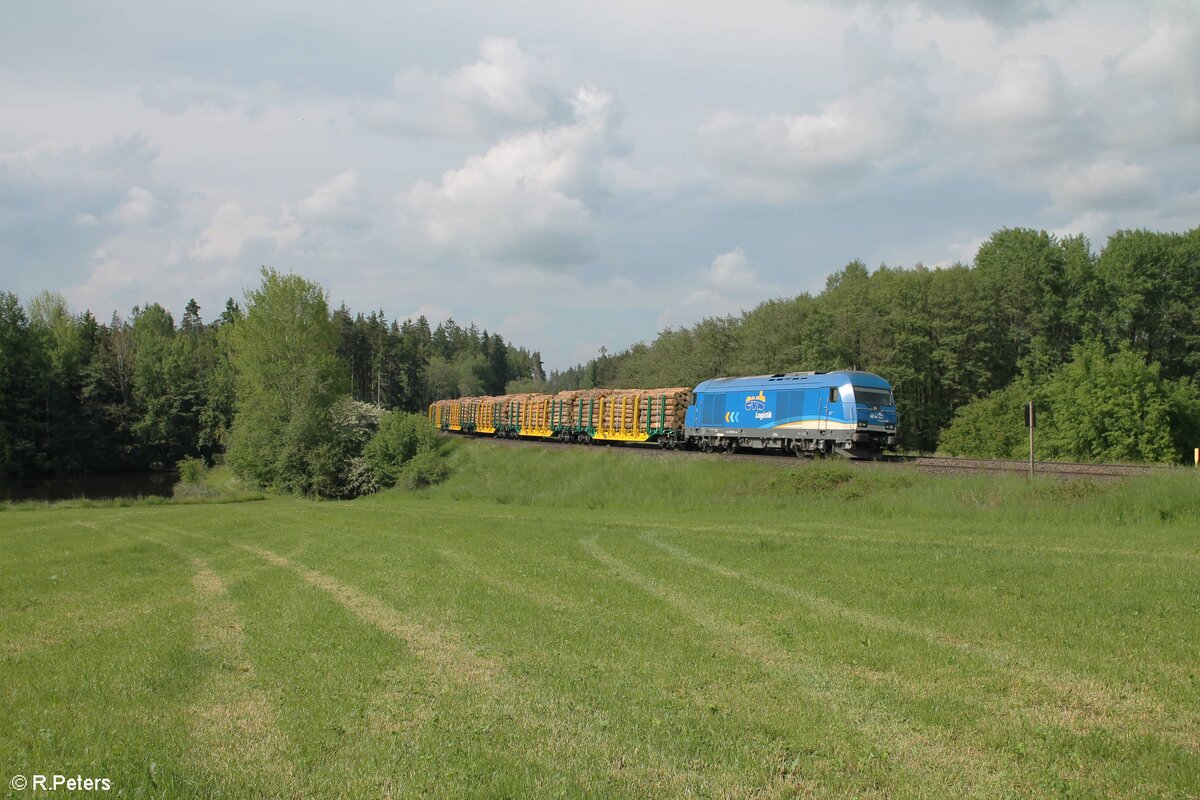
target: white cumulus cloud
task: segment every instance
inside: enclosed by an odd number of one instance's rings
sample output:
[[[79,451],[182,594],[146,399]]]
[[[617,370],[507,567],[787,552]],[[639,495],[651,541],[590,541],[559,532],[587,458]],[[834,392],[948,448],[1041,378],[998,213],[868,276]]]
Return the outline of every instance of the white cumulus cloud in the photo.
[[[1184,145],[1194,147],[1200,140],[1200,9],[1194,4],[1173,4],[1155,20],[1148,35],[1141,41],[1112,60],[1109,74],[1103,85],[1104,97],[1100,107],[1106,117],[1114,140],[1128,144],[1149,144],[1160,148]]]
[[[1151,171],[1143,165],[1116,160],[1103,160],[1080,166],[1068,166],[1058,171],[1050,188],[1055,210],[1069,212],[1092,209],[1118,209],[1138,207],[1152,200],[1159,190],[1158,182]]]
[[[529,132],[503,140],[480,155],[470,157],[462,167],[446,172],[437,183],[419,181],[399,199],[401,229],[420,238],[433,249],[467,256],[479,261],[557,269],[589,260],[592,250],[594,207],[604,193],[601,173],[605,159],[614,152],[616,111],[611,95],[586,85],[577,91],[574,101],[574,119],[570,123]]]
[[[162,193],[154,181],[153,166],[159,152],[142,133],[115,137],[106,143],[88,146],[46,139],[17,152],[0,152],[0,263],[22,264],[27,275],[38,275],[44,269],[69,272],[68,280],[74,280],[90,268],[92,254],[115,228],[129,227],[157,220],[166,208],[152,191]]]
[[[709,267],[706,276],[707,281],[717,288],[728,289],[741,289],[747,286],[757,287],[757,276],[743,250],[740,247],[717,256]]]
[[[927,66],[919,56],[897,50],[886,38],[851,27],[846,31],[843,57],[846,86],[841,94],[811,111],[749,115],[728,110],[716,112],[698,128],[700,156],[729,194],[738,199],[764,203],[783,203],[841,194],[865,176],[902,164],[923,140],[935,99],[926,86]]]
[[[105,216],[105,220],[119,225],[130,226],[151,224],[163,215],[166,209],[165,205],[151,192],[138,186],[134,186],[127,191],[124,199]]]
[[[542,123],[570,116],[569,89],[562,83],[557,66],[549,60],[528,54],[515,39],[488,37],[479,42],[479,60],[442,76],[417,69],[401,72],[394,77],[394,98],[368,105],[359,110],[358,116],[369,126],[383,131],[412,136],[447,136],[455,138],[475,138],[499,130]]]
[[[295,241],[301,234],[301,227],[286,207],[277,219],[247,214],[239,203],[230,201],[220,206],[214,214],[211,223],[201,234],[188,253],[190,258],[201,261],[236,258],[247,244],[254,241],[266,241],[272,243],[277,250]]]
[[[660,314],[658,324],[660,328],[690,325],[704,318],[732,314],[755,306],[776,289],[761,279],[757,271],[741,247],[717,255],[710,264],[699,270],[684,283],[694,288]]]
[[[989,80],[956,98],[949,134],[975,154],[980,172],[1000,184],[1040,193],[1047,199],[1045,211],[1069,223],[1058,230],[1076,228],[1099,240],[1114,227],[1145,224],[1172,217],[1177,203],[1171,198],[1188,185],[1187,171],[1197,169],[1200,137],[1200,11],[1182,4],[1160,5],[1146,29],[1106,58],[1096,74],[1068,75],[1063,54],[1008,54],[999,61]],[[1170,163],[1175,172],[1163,170]]]
[[[1057,62],[1046,56],[1010,57],[1002,61],[990,85],[960,105],[955,120],[958,131],[968,136],[990,162],[1002,167],[1036,168],[1079,151],[1090,139],[1087,107],[1079,93],[1070,83]]]
[[[298,211],[302,216],[320,219],[334,218],[351,212],[360,190],[360,176],[357,170],[349,169],[331,178],[319,186],[298,204]]]
[[[717,113],[699,129],[703,160],[726,182],[736,196],[766,202],[782,202],[797,198],[814,198],[825,192],[838,191],[910,149],[917,122],[913,108],[890,89],[868,90],[833,101],[817,113],[793,115],[774,114],[763,117],[750,117],[725,111]]]
[[[90,309],[103,316],[104,310],[111,307],[113,296],[136,281],[140,276],[119,258],[101,247],[91,253],[89,274],[83,282],[66,290],[68,296],[81,307]]]

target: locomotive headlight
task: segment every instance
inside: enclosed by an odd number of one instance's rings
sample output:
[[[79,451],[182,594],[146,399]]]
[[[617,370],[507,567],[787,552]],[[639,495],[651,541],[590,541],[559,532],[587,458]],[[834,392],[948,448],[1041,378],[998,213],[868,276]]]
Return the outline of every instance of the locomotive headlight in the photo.
[[[891,431],[889,430],[894,430],[895,427],[894,424],[889,423],[885,425],[885,429]]]
[[[860,420],[856,422],[859,429],[864,428],[868,427],[868,422],[864,420]]]

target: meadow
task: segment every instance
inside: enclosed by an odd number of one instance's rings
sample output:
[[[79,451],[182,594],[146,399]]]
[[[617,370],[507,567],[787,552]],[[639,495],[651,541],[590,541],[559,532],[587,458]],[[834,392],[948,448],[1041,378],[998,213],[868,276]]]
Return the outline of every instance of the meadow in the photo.
[[[111,779],[110,797],[1195,797],[1200,794],[1200,477],[1193,470],[1107,482],[923,475],[904,467],[851,468],[839,463],[772,464],[697,456],[648,457],[604,448],[539,448],[472,442],[455,447],[453,478],[437,487],[332,503],[231,491],[202,502],[25,504],[0,507],[0,776],[54,774]]]

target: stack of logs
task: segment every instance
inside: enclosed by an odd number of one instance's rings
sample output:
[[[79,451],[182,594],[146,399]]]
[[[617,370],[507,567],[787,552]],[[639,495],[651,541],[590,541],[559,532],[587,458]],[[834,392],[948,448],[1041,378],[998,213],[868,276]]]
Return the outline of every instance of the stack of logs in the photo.
[[[522,415],[521,422],[522,430],[530,430],[545,431],[551,429],[551,406],[552,396],[541,394],[530,395],[522,404]]]
[[[498,398],[501,402],[501,409],[499,417],[499,425],[519,428],[521,426],[525,400],[529,398],[531,394],[519,394],[515,395],[508,395]]]
[[[604,408],[600,424],[602,428],[626,432],[683,428],[684,418],[692,390],[688,386],[674,388],[622,390],[615,390],[608,393],[604,400]]]
[[[431,417],[436,417],[439,409],[442,421],[449,421],[451,407],[457,410],[456,418],[463,424],[489,428],[510,426],[525,429],[579,428],[584,427],[627,432],[684,428],[684,416],[692,398],[692,389],[688,387],[647,389],[600,389],[564,391],[554,395],[528,393],[495,397],[478,397],[435,401],[431,407]]]
[[[496,416],[495,409],[501,398],[490,396],[486,396],[478,398],[475,418],[475,424],[477,428],[484,428],[490,430],[494,429],[496,422]]]
[[[635,418],[635,414],[640,403],[640,392],[636,390],[616,390],[608,394],[603,401],[599,422],[599,428],[603,430],[616,431],[631,433],[635,431],[635,427],[640,421]]]
[[[577,424],[578,416],[578,399],[586,393],[580,390],[562,391],[553,397],[550,404],[551,426],[569,429],[574,429]]]
[[[643,429],[683,429],[686,410],[691,403],[692,391],[691,387],[677,387],[673,388],[642,390],[641,417],[640,424]]]

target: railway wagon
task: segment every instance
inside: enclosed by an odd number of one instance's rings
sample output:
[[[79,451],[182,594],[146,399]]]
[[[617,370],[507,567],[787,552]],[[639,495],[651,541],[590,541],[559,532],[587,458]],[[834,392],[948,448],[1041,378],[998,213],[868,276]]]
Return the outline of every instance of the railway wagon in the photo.
[[[691,397],[690,388],[658,388],[654,389],[600,389],[581,392],[574,399],[570,417],[572,424],[563,429],[561,439],[577,442],[608,441],[635,443],[655,443],[666,445],[681,442],[683,413]]]
[[[721,378],[703,382],[695,388],[695,403],[687,410],[683,438],[705,450],[745,447],[760,449],[779,448],[798,453],[839,453],[852,456],[873,454],[895,446],[897,419],[892,387],[886,380],[872,373],[856,371],[798,372],[740,378]]]

